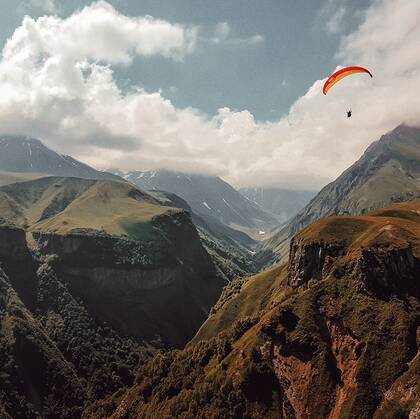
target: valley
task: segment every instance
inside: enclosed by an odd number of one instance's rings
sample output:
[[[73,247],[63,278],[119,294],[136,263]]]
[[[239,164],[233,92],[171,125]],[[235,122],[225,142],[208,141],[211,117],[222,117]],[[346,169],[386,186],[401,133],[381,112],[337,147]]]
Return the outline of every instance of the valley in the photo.
[[[420,130],[401,125],[370,146],[362,158],[318,194],[285,225],[248,190],[248,198],[220,179],[165,171],[106,174],[82,164],[71,165],[79,172],[63,176],[55,154],[36,140],[30,140],[39,153],[32,154],[49,169],[39,172],[35,161],[28,160],[26,140],[17,139],[10,158],[0,159],[0,353],[4,361],[0,379],[0,414],[6,418],[240,417],[313,418],[403,418],[415,411],[418,398],[419,345],[420,211]],[[250,232],[263,228],[273,234],[269,240],[257,241]],[[13,159],[26,163],[13,173],[7,163]]]
[[[414,202],[394,206],[368,216],[354,217],[329,217],[314,223],[295,236],[287,268],[283,265],[249,279],[238,293],[226,301],[204,324],[197,335],[183,351],[162,355],[140,369],[134,386],[115,404],[97,406],[97,417],[152,417],[156,416],[189,417],[247,417],[314,418],[327,417],[388,418],[403,417],[415,411],[420,394],[418,381],[419,359],[418,352],[420,253],[420,203]]]
[[[215,1],[179,0],[0,0],[0,419],[420,419],[420,0]]]

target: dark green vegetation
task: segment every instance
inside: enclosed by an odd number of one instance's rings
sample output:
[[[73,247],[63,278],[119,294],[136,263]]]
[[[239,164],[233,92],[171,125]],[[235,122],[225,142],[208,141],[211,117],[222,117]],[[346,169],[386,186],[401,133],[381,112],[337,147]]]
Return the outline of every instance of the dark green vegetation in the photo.
[[[114,418],[142,417],[287,418],[407,418],[415,409],[420,397],[419,357],[420,305],[420,201],[395,206],[364,217],[327,217],[313,224],[294,237],[288,268],[282,266],[249,279],[239,292],[235,291],[223,301],[202,327],[199,333],[186,349],[159,355],[139,369],[134,386],[122,397],[97,406],[97,417],[113,414]]]
[[[379,141],[372,143],[360,159],[344,172],[333,182],[324,187],[286,226],[282,228],[260,247],[257,264],[261,266],[270,265],[275,262],[287,260],[290,238],[297,232],[312,222],[324,216],[335,215],[362,215],[370,212],[378,208],[385,207],[397,202],[420,199],[420,129],[401,125],[382,137]]]
[[[155,351],[163,348],[182,347],[196,332],[219,296],[224,283],[224,276],[218,273],[203,246],[187,211],[160,205],[156,199],[125,182],[104,181],[50,177],[0,187],[0,356],[2,363],[0,374],[0,410],[14,418],[78,418],[87,405],[132,384],[135,368]]]
[[[1,321],[0,348],[2,364],[0,379],[0,398],[4,411],[14,418],[36,418],[41,413],[43,417],[79,417],[86,402],[101,398],[131,383],[133,379],[133,372],[139,361],[139,357],[146,357],[148,350],[143,348],[136,342],[116,331],[106,323],[98,321],[88,312],[83,302],[72,295],[67,284],[58,277],[47,261],[39,265],[35,265],[27,252],[25,259],[20,249],[16,249],[19,259],[15,260],[12,255],[1,254],[3,268],[0,272],[0,317]],[[18,242],[24,243],[24,235],[21,230],[1,230],[2,239],[6,234],[10,241],[18,246]]]

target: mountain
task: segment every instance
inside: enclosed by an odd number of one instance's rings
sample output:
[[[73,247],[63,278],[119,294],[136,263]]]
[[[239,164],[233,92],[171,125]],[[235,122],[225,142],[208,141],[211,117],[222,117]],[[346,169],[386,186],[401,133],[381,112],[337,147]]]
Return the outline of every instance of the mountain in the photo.
[[[1,137],[0,142],[0,186],[36,179],[50,175],[68,176],[89,179],[100,179],[123,180],[118,176],[110,173],[98,171],[68,156],[61,156],[43,145],[39,140],[27,138],[13,137]],[[256,242],[244,233],[224,225],[215,218],[207,216],[205,222],[201,217],[194,213],[185,201],[173,194],[167,194],[163,192],[159,194],[162,199],[160,204],[184,209],[192,214],[193,220],[196,224],[202,241],[222,274],[229,280],[239,276],[245,276],[256,272],[252,260],[253,254],[250,249],[255,248]]]
[[[74,177],[90,179],[113,179],[117,181],[118,177],[110,173],[98,171],[87,165],[69,156],[58,154],[44,145],[40,140],[28,137],[10,136],[0,136],[0,171],[7,172],[25,173]]]
[[[324,187],[288,224],[262,245],[259,255],[261,265],[277,262],[285,259],[289,250],[290,238],[299,230],[315,220],[328,215],[355,215],[364,214],[378,208],[384,207],[396,202],[418,199],[420,195],[420,128],[410,127],[402,125],[383,136],[377,141],[371,144],[360,159],[344,172],[333,182]]]
[[[255,247],[256,242],[244,233],[233,229],[221,223],[216,219],[209,216],[205,219],[193,212],[191,208],[186,201],[174,194],[164,191],[159,191],[153,190],[147,192],[158,200],[163,205],[183,209],[190,213],[193,222],[196,227],[203,245],[222,275],[227,281],[231,281],[240,277],[246,277],[256,272],[256,268],[253,262],[253,257],[254,253],[251,249]]]
[[[234,229],[246,232],[252,236],[258,236],[260,231],[265,232],[276,226],[278,222],[275,217],[269,214],[256,204],[248,200],[230,185],[218,177],[192,174],[186,174],[164,170],[143,172],[131,172],[124,174],[120,172],[114,172],[144,190],[163,190],[177,195],[186,201],[196,214],[206,219],[210,217]]]
[[[91,180],[77,178],[46,177],[0,187],[0,355],[2,362],[0,373],[0,416],[18,418],[79,418],[86,405],[107,396],[132,384],[136,367],[158,350],[184,346],[194,335],[219,297],[225,282],[203,246],[188,211],[161,205],[158,200],[125,181]]]
[[[248,279],[238,291],[225,300],[203,325],[198,334],[184,350],[158,355],[139,369],[135,383],[125,394],[97,405],[89,411],[91,417],[173,417],[351,419],[370,419],[413,418],[418,416],[420,362],[418,329],[420,322],[420,200],[396,205],[369,215],[354,217],[326,217],[310,225],[293,238],[289,262]]]
[[[283,223],[287,221],[297,214],[314,196],[317,192],[304,190],[292,190],[276,188],[242,188],[238,191],[248,199],[261,207],[266,211],[273,215],[278,219],[279,223]]]

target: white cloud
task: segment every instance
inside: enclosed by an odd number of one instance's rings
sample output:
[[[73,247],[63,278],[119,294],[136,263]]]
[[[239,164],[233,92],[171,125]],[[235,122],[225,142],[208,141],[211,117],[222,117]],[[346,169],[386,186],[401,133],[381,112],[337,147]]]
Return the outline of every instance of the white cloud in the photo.
[[[255,34],[251,36],[247,37],[236,37],[232,35],[233,30],[229,22],[219,22],[215,27],[214,32],[214,36],[210,40],[211,43],[216,45],[221,44],[227,45],[236,46],[256,45],[264,42],[265,38],[260,34]]]
[[[325,0],[316,17],[314,22],[317,27],[325,27],[325,29],[328,33],[336,35],[341,33],[345,33],[349,26],[349,21],[354,21],[356,15],[361,12],[357,11],[354,15],[351,15],[350,11],[354,6],[350,4],[351,0]],[[365,7],[369,7],[369,2],[376,0],[367,0]]]
[[[342,27],[343,20],[346,14],[346,9],[342,6],[340,6],[332,15],[329,19],[327,23],[327,28],[330,33],[334,33],[335,34],[341,31]]]
[[[35,20],[29,17],[25,17],[22,24],[15,32],[4,48],[3,53],[5,61],[30,60],[56,58],[61,59],[65,58],[73,61],[90,60],[102,60],[113,64],[120,63],[128,64],[132,59],[134,55],[162,55],[169,58],[180,59],[185,55],[193,51],[197,36],[197,28],[172,24],[166,21],[155,19],[149,16],[136,18],[128,17],[118,13],[109,3],[101,0],[79,11],[65,19],[53,16],[45,16]]]
[[[420,97],[417,92],[420,81],[420,2],[405,0],[379,0],[365,12],[363,24],[352,34],[344,38],[337,56],[340,65],[358,64],[368,67],[374,73],[374,80],[361,74],[344,80],[325,96],[322,92],[323,79],[315,82],[304,96],[296,101],[287,115],[276,122],[264,123],[256,121],[250,112],[223,108],[212,117],[190,108],[178,109],[160,92],[150,92],[140,89],[124,94],[116,85],[111,65],[129,63],[134,54],[158,54],[177,59],[193,49],[195,29],[149,18],[129,18],[119,14],[105,2],[99,2],[65,19],[52,17],[33,20],[27,17],[6,45],[0,65],[0,125],[3,131],[41,137],[51,146],[99,167],[119,167],[123,169],[149,169],[165,167],[170,169],[218,174],[238,185],[270,185],[304,187],[318,187],[331,180],[358,158],[370,142],[402,122],[420,125]],[[345,113],[348,107],[353,108],[353,118],[347,119]]]

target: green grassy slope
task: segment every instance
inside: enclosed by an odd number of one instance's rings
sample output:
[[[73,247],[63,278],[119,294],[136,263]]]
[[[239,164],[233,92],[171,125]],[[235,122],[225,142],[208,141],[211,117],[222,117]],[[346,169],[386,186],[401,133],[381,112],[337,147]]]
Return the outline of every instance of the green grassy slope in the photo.
[[[109,395],[131,384],[140,353],[166,348],[181,347],[195,334],[219,296],[224,283],[202,245],[189,214],[184,210],[160,205],[157,200],[126,182],[89,180],[70,178],[48,177],[0,187],[0,264],[5,273],[6,288],[0,290],[0,357],[8,362],[0,368],[0,405],[7,414],[17,418],[77,418],[85,405]],[[1,305],[8,294],[14,295],[25,316],[12,305]],[[16,341],[12,337],[15,323],[22,323],[23,339]],[[12,376],[22,363],[23,369],[17,377]],[[34,366],[28,365],[34,359]]]
[[[397,205],[363,217],[326,217],[309,226],[294,238],[294,247],[289,268],[281,267],[250,279],[238,294],[229,299],[209,318],[193,341],[185,350],[160,355],[139,371],[136,383],[122,398],[111,417],[220,417],[337,419],[356,418],[360,419],[408,417],[414,410],[420,394],[420,386],[417,330],[420,324],[420,201]],[[291,286],[294,276],[302,274],[300,269],[307,271],[308,277],[298,286]]]
[[[47,231],[62,234],[66,234],[78,229],[88,229],[101,231],[113,235],[131,235],[135,237],[137,233],[136,226],[150,222],[153,217],[172,210],[161,206],[156,200],[126,182],[102,181],[71,178],[45,177],[41,179],[0,187],[0,194],[1,198],[0,212],[3,222],[27,228],[34,231]]]
[[[210,338],[231,327],[238,319],[248,317],[255,317],[283,298],[283,290],[287,276],[287,269],[285,264],[279,266],[246,279],[238,290],[228,285],[222,294],[222,297],[216,305],[212,313],[200,329],[197,334],[189,344],[194,344],[201,340]]]

